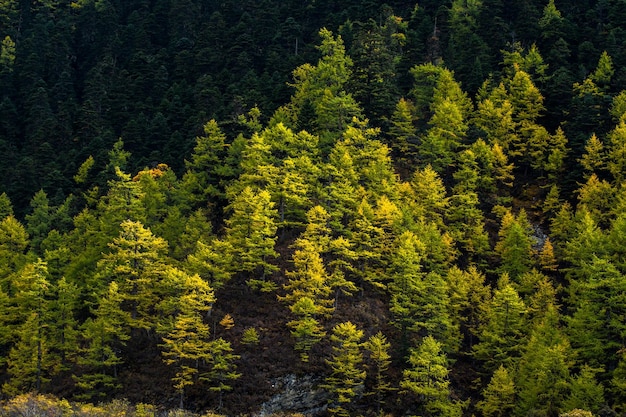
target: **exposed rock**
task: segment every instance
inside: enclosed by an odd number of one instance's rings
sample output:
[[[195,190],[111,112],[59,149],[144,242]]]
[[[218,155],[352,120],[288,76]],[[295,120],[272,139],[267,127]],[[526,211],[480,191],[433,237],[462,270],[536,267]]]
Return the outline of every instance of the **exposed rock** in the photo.
[[[533,241],[532,247],[536,251],[540,251],[542,250],[546,240],[547,240],[548,236],[538,224],[534,224],[530,227],[532,227],[533,233],[531,237]]]
[[[311,416],[319,415],[325,411],[328,398],[328,393],[318,387],[319,379],[310,375],[300,376],[290,374],[272,381],[273,387],[279,392],[261,406],[259,412],[255,414],[255,417],[264,417],[273,414],[288,412],[293,412]]]

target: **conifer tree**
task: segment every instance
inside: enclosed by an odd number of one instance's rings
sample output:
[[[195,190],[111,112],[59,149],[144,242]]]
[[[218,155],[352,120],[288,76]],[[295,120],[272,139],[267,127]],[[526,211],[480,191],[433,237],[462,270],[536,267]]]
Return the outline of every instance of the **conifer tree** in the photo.
[[[546,238],[539,254],[539,264],[542,270],[548,273],[557,271],[559,267],[557,259],[554,252],[554,248],[551,242],[550,238]]]
[[[532,255],[533,257],[532,242],[530,236],[530,231],[525,211],[521,210],[516,217],[510,212],[505,213],[502,219],[500,229],[498,235],[499,239],[494,249],[496,253],[500,256],[501,264],[499,271],[502,273],[508,273],[511,278],[515,280],[522,274],[528,271],[533,262]]]
[[[10,351],[8,357],[8,374],[12,377],[3,387],[3,391],[10,395],[14,395],[31,390],[39,391],[43,389],[43,385],[56,371],[57,362],[49,350],[50,340],[50,328],[53,324],[50,320],[50,284],[48,280],[46,264],[39,259],[36,263],[26,265],[20,273],[15,285],[17,292],[15,299],[16,306],[13,315],[19,317],[20,322],[17,328],[17,342]]]
[[[431,336],[426,336],[417,348],[412,349],[408,362],[409,367],[403,371],[403,377],[400,383],[400,387],[419,398],[419,410],[424,416],[434,416],[461,417],[463,404],[451,398],[448,362],[446,355],[442,351],[441,344]]]
[[[317,314],[324,315],[330,315],[333,310],[332,288],[330,284],[330,277],[327,272],[320,255],[315,249],[312,243],[307,240],[299,239],[297,242],[297,248],[293,256],[294,270],[286,272],[289,279],[288,283],[283,287],[288,292],[282,299],[289,303],[293,304],[303,297],[307,297],[314,301],[316,305]]]
[[[79,334],[78,321],[76,317],[76,312],[79,306],[79,295],[78,286],[68,282],[63,276],[56,284],[54,288],[54,298],[51,303],[50,312],[49,313],[52,325],[50,326],[51,350],[59,357],[60,367],[63,371],[69,369],[71,363],[75,362],[78,349]]]
[[[24,226],[13,216],[9,215],[0,221],[0,285],[3,291],[10,297],[15,296],[16,290],[13,288],[14,274],[20,270],[28,261],[28,257],[26,253],[29,243],[29,236]]]
[[[581,273],[581,265],[592,263],[597,256],[602,257],[607,252],[606,241],[606,235],[602,229],[598,226],[597,222],[585,206],[581,206],[576,212],[575,216],[568,221],[564,218],[562,220],[558,217],[554,219],[566,224],[562,226],[570,228],[565,236],[564,259],[572,264],[576,268],[569,268],[567,275],[575,279],[580,278],[586,281]],[[564,211],[563,217],[567,215]]]
[[[5,394],[12,396],[32,391],[41,391],[46,383],[50,380],[49,376],[53,373],[54,365],[49,354],[48,339],[44,332],[45,325],[37,312],[33,312],[30,316],[20,327],[17,333],[18,338],[17,342],[10,351],[7,359],[8,365],[7,372],[10,377],[9,381],[3,384],[2,389]]]
[[[608,225],[612,216],[612,209],[615,204],[616,191],[612,185],[607,181],[598,177],[594,172],[589,176],[587,180],[578,190],[578,197],[579,203],[577,207],[579,211],[585,210],[595,221],[598,225],[604,228]]]
[[[394,318],[393,322],[400,329],[406,344],[408,336],[408,332],[413,328],[420,307],[414,300],[425,291],[423,281],[425,273],[421,271],[421,259],[423,255],[424,246],[412,232],[405,232],[398,239],[396,254],[392,265],[394,270],[393,281],[388,285],[391,293],[390,310]]]
[[[369,368],[372,372],[369,373],[374,376],[374,384],[371,389],[371,394],[376,396],[377,412],[380,413],[384,404],[384,400],[383,396],[388,392],[394,389],[388,381],[388,377],[386,374],[391,363],[391,357],[389,353],[391,345],[381,331],[370,337],[363,345],[368,354],[370,364]]]
[[[585,147],[585,152],[579,160],[585,171],[586,177],[594,173],[598,174],[601,170],[606,169],[606,157],[604,145],[600,139],[594,134],[587,140]]]
[[[7,216],[14,215],[13,208],[11,201],[6,192],[2,192],[0,195],[0,220],[4,220]]]
[[[470,266],[465,272],[456,266],[452,266],[446,273],[445,278],[448,290],[450,319],[455,327],[458,327],[467,340],[470,350],[475,342],[475,337],[478,333],[482,318],[482,312],[491,295],[489,287],[485,283],[486,276],[474,266]]]
[[[619,184],[624,180],[625,176],[624,172],[626,172],[626,120],[621,120],[618,124],[609,134],[609,143],[607,147],[607,168],[612,175],[616,183]]]
[[[183,177],[181,186],[185,191],[195,206],[208,201],[214,204],[213,200],[225,198],[223,181],[232,175],[228,166],[223,164],[226,154],[228,145],[224,134],[216,121],[212,119],[203,126],[203,135],[196,137],[196,143],[190,160],[184,161],[187,171]]]
[[[229,281],[234,272],[233,255],[234,250],[227,241],[215,238],[207,244],[200,240],[197,243],[195,252],[191,254],[187,257],[187,263],[191,271],[198,274],[214,288],[219,289]]]
[[[559,315],[556,308],[552,308],[536,326],[532,331],[527,345],[520,359],[515,378],[518,391],[518,400],[516,404],[516,414],[524,415],[531,411],[538,412],[546,415],[555,414],[563,410],[563,403],[570,388],[570,361],[571,353],[568,341],[559,328]]]
[[[47,194],[43,190],[39,190],[33,197],[30,203],[32,210],[32,212],[26,215],[26,229],[29,234],[31,247],[37,254],[42,255],[41,250],[41,244],[52,227],[53,218],[52,217],[52,209],[49,205]]]
[[[98,271],[97,278],[100,283],[94,285],[106,285],[106,283],[114,281],[118,283],[119,293],[124,299],[123,308],[130,312],[132,320],[132,327],[148,329],[154,326],[155,307],[162,297],[164,282],[164,274],[167,270],[164,257],[167,251],[167,243],[161,238],[154,236],[151,231],[138,222],[127,220],[121,223],[119,236],[109,244],[110,253],[106,254],[98,264]]]
[[[415,110],[411,101],[402,97],[397,103],[394,111],[391,117],[391,125],[388,132],[389,140],[389,145],[395,162],[399,164],[404,170],[410,169],[412,161],[417,157],[416,149],[417,141],[417,130],[414,124],[415,115]]]
[[[163,338],[162,353],[165,364],[177,366],[177,371],[172,381],[180,396],[180,408],[184,407],[185,390],[187,386],[193,385],[199,373],[198,365],[211,359],[211,347],[209,326],[203,322],[203,315],[206,315],[215,299],[211,289],[204,281],[197,276],[192,277],[186,276],[186,282],[182,283],[186,292],[177,300],[178,310],[172,326]]]
[[[571,283],[569,301],[573,313],[568,318],[567,333],[579,359],[593,367],[607,367],[616,362],[616,354],[621,347],[620,340],[626,326],[621,318],[626,307],[626,303],[623,296],[625,290],[624,275],[608,260],[594,256],[590,262],[583,262],[580,266],[580,277]]]
[[[453,195],[449,197],[447,209],[445,215],[449,229],[448,230],[450,235],[464,255],[474,261],[478,261],[482,255],[485,255],[489,249],[488,237],[484,225],[484,218],[483,214],[479,208],[480,203],[478,194],[474,191],[469,191],[462,193]]]
[[[513,106],[510,100],[506,98],[504,85],[502,84],[492,90],[487,97],[478,102],[476,111],[472,120],[474,125],[484,133],[483,137],[489,145],[498,144],[506,153],[513,144],[517,142],[517,133],[516,129],[517,125],[513,119]],[[484,84],[483,89],[488,86]]]
[[[237,195],[228,208],[232,213],[226,221],[226,235],[225,239],[233,250],[235,264],[240,266],[241,270],[251,273],[249,284],[253,287],[258,287],[264,291],[270,291],[276,286],[271,281],[267,281],[266,274],[276,269],[269,261],[277,255],[274,249],[277,228],[275,223],[276,213],[269,192],[265,191],[254,192],[251,187],[246,187]]]
[[[130,314],[120,308],[124,297],[119,293],[118,284],[114,281],[109,284],[107,289],[102,295],[99,303],[93,312],[94,317],[88,319],[82,326],[82,337],[83,343],[77,362],[80,368],[74,376],[77,386],[82,392],[78,397],[87,399],[92,398],[101,398],[121,387],[117,378],[117,367],[123,363],[123,359],[119,354],[119,348],[124,345],[130,339]]]
[[[447,193],[442,179],[437,172],[428,165],[422,169],[419,169],[414,173],[410,183],[412,191],[414,192],[414,203],[410,207],[415,211],[414,216],[417,218],[422,217],[427,220],[433,222],[439,226],[443,225],[443,216],[448,205]]]
[[[309,353],[312,347],[322,339],[326,334],[322,326],[316,317],[319,317],[319,306],[310,298],[305,296],[298,299],[295,303],[290,306],[290,310],[297,317],[286,324],[292,329],[291,334],[295,339],[295,349],[300,352],[300,357],[303,362],[309,362]]]
[[[577,376],[573,377],[570,383],[570,390],[569,394],[563,403],[562,409],[567,410],[582,409],[591,411],[593,413],[598,414],[605,403],[604,389],[603,385],[598,382],[596,376],[600,373],[601,369],[595,369],[583,364]]]
[[[326,376],[324,387],[331,395],[329,402],[329,410],[333,415],[346,416],[350,415],[348,409],[351,402],[359,394],[358,388],[365,380],[366,372],[361,369],[363,359],[361,339],[363,338],[363,331],[358,329],[355,325],[350,322],[343,322],[335,326],[332,331],[331,340],[333,344],[333,352],[330,359],[326,361],[331,369],[330,375]]]
[[[515,405],[515,385],[513,380],[508,371],[504,366],[501,365],[493,374],[488,384],[482,392],[483,399],[476,404],[477,407],[485,417],[504,417],[510,415]]]
[[[131,176],[116,167],[115,171],[116,179],[108,182],[109,189],[105,197],[98,200],[98,212],[102,231],[106,237],[111,238],[115,237],[119,232],[121,222],[128,220],[145,223],[146,219],[145,207],[142,204],[142,198],[143,192],[138,182],[132,180]]]
[[[484,368],[491,373],[501,365],[507,367],[513,365],[520,357],[524,342],[523,331],[525,327],[525,320],[526,307],[506,275],[499,278],[498,287],[494,292],[492,298],[485,306],[483,322],[478,330],[479,343],[473,346],[473,355],[484,362]]]
[[[211,341],[209,347],[208,366],[208,370],[200,375],[200,379],[209,383],[209,390],[218,394],[218,401],[217,408],[220,409],[223,404],[223,396],[224,392],[232,390],[231,382],[242,376],[236,372],[237,365],[233,363],[241,357],[238,355],[234,354],[230,343],[222,338]]]

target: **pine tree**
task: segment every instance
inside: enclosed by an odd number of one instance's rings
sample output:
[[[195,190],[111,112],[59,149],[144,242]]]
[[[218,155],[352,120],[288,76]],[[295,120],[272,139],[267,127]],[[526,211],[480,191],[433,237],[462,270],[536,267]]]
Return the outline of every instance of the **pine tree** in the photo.
[[[414,192],[414,200],[415,204],[412,205],[416,218],[422,217],[429,221],[432,221],[439,226],[443,225],[443,216],[448,205],[447,193],[442,179],[429,164],[422,169],[418,169],[414,174],[411,180],[411,187]]]
[[[442,351],[441,344],[430,336],[426,336],[418,347],[412,350],[408,361],[409,367],[403,371],[403,377],[399,384],[406,392],[418,396],[420,413],[427,416],[461,417],[463,404],[453,400],[451,396],[448,363],[446,355]]]
[[[481,130],[484,134],[484,138],[488,144],[493,145],[498,144],[506,153],[512,145],[518,141],[516,128],[517,126],[513,119],[513,106],[509,99],[497,97],[505,93],[503,83],[492,91],[489,96],[478,102],[477,109],[472,120],[475,126]]]
[[[295,349],[300,352],[300,357],[303,362],[309,362],[309,353],[312,347],[322,339],[326,334],[323,327],[317,319],[319,315],[319,308],[311,298],[305,296],[299,299],[290,306],[290,310],[297,318],[288,322],[287,326],[291,328],[291,334],[295,339]]]
[[[424,246],[412,232],[405,232],[399,237],[393,263],[393,280],[389,285],[391,295],[390,306],[390,311],[392,314],[393,322],[401,331],[402,336],[406,344],[408,342],[409,332],[415,327],[416,316],[419,316],[420,306],[416,303],[416,299],[426,290],[423,282],[425,273],[421,271],[421,259],[423,255]]]
[[[417,140],[417,130],[414,124],[415,115],[415,109],[411,101],[402,97],[397,103],[394,111],[391,117],[391,125],[388,132],[389,140],[389,145],[395,162],[399,164],[404,170],[410,169],[412,163],[417,156],[416,150]]]
[[[39,190],[33,197],[30,203],[32,210],[32,212],[26,215],[26,229],[31,239],[30,243],[32,248],[37,254],[42,255],[41,244],[52,227],[53,218],[52,217],[52,209],[49,205],[47,194],[43,190]]]
[[[187,194],[194,206],[209,201],[213,204],[215,199],[219,201],[225,197],[223,181],[232,175],[228,166],[223,164],[226,154],[228,145],[224,134],[216,121],[212,119],[203,126],[203,135],[196,137],[196,142],[190,160],[184,161],[187,171],[183,177],[181,186]]]
[[[234,271],[233,256],[234,249],[226,241],[215,238],[207,244],[200,240],[197,243],[195,252],[191,254],[187,257],[187,263],[191,271],[198,274],[214,288],[218,289],[225,285],[230,279]]]
[[[19,317],[21,322],[17,330],[18,341],[9,352],[7,373],[12,377],[8,382],[3,385],[3,391],[10,395],[14,395],[31,390],[39,391],[43,389],[43,384],[49,381],[51,376],[55,374],[58,362],[49,351],[51,318],[50,313],[50,284],[48,280],[47,268],[45,263],[39,259],[36,263],[26,265],[19,275],[19,279],[15,285],[17,292],[15,298],[16,308],[13,314]]]
[[[510,275],[513,280],[517,280],[520,275],[528,271],[533,262],[532,255],[533,257],[532,243],[525,211],[521,210],[516,217],[510,211],[504,215],[501,222],[501,226],[498,235],[499,239],[494,249],[496,253],[500,256],[501,264],[499,271]]]
[[[214,300],[211,289],[198,276],[190,278],[190,282],[184,284],[188,288],[186,293],[181,296],[178,302],[179,308],[171,328],[163,338],[161,349],[165,364],[177,366],[177,371],[172,381],[180,396],[180,408],[184,408],[185,388],[193,384],[199,373],[198,365],[211,359],[211,347],[209,326],[204,323],[202,316],[206,314]]]
[[[609,143],[607,147],[607,168],[612,175],[616,183],[619,184],[624,180],[625,176],[624,172],[626,172],[626,120],[621,120],[617,126],[609,133]]]
[[[483,361],[485,370],[492,372],[501,365],[507,367],[513,365],[520,357],[524,342],[523,330],[525,329],[525,320],[526,307],[505,274],[498,282],[498,287],[494,292],[491,300],[485,306],[483,322],[478,330],[479,343],[473,346],[473,353],[475,357]]]
[[[547,273],[551,272],[555,272],[559,269],[558,261],[556,257],[554,252],[554,248],[550,240],[550,238],[546,238],[539,254],[539,262],[541,269]]]
[[[470,349],[474,347],[475,337],[479,332],[479,327],[482,322],[482,313],[486,303],[490,297],[490,289],[485,283],[486,276],[474,266],[469,267],[465,272],[454,265],[446,272],[445,279],[448,289],[450,318],[454,326],[459,328],[461,333],[466,339]]]
[[[122,310],[121,306],[123,298],[119,291],[117,283],[113,281],[108,286],[107,290],[101,297],[98,305],[93,312],[94,317],[88,319],[82,326],[82,335],[83,345],[77,360],[80,373],[74,375],[77,386],[82,393],[77,397],[86,399],[104,397],[112,391],[121,387],[117,379],[117,366],[123,363],[123,359],[119,356],[118,349],[130,339],[130,314]]]
[[[12,204],[10,199],[6,193],[7,192],[2,192],[0,195],[0,220],[4,220],[7,216],[14,215]]]
[[[546,415],[555,414],[563,410],[563,403],[570,388],[570,364],[571,353],[568,341],[559,328],[559,315],[556,308],[552,308],[536,326],[532,331],[527,345],[520,359],[515,377],[516,386],[518,391],[518,400],[516,404],[516,414],[525,415],[529,412],[539,412]]]
[[[351,402],[359,393],[359,388],[365,379],[366,372],[361,369],[363,358],[360,341],[363,337],[363,331],[358,329],[355,325],[350,322],[344,322],[335,326],[332,331],[331,340],[333,344],[333,352],[330,359],[326,360],[331,369],[330,375],[325,378],[325,383],[321,386],[330,392],[331,396],[329,403],[329,412],[333,415],[346,416],[350,415],[348,409]]]
[[[69,369],[71,363],[75,362],[78,351],[78,342],[79,336],[78,321],[76,317],[76,313],[79,306],[79,295],[78,286],[68,282],[63,276],[57,283],[54,289],[55,297],[52,301],[50,309],[50,317],[52,325],[50,327],[51,349],[59,358],[61,370],[65,370]]]
[[[616,353],[621,347],[620,339],[625,330],[625,325],[621,318],[626,307],[624,276],[609,260],[593,256],[591,262],[583,262],[580,266],[580,277],[570,285],[570,291],[569,302],[572,312],[568,319],[567,333],[573,347],[581,361],[595,367],[608,367],[617,361]]]
[[[49,377],[53,370],[54,362],[50,363],[50,358],[47,338],[44,334],[44,324],[41,317],[37,312],[33,312],[29,318],[23,323],[18,332],[18,341],[10,351],[7,359],[8,365],[7,372],[10,377],[9,381],[3,384],[2,389],[8,396],[15,396],[22,393],[33,391],[40,391],[44,388],[44,384],[50,381]]]
[[[368,354],[369,362],[372,365],[369,365],[370,373],[374,378],[374,383],[371,389],[371,394],[376,396],[377,412],[380,413],[385,402],[383,396],[394,389],[388,381],[386,374],[391,363],[391,357],[389,353],[391,345],[381,331],[376,334],[371,336],[363,345]]]
[[[249,284],[254,287],[258,287],[264,291],[271,291],[276,285],[266,279],[266,274],[277,268],[270,263],[270,259],[277,256],[274,247],[276,236],[276,228],[275,219],[277,214],[268,191],[253,191],[250,187],[246,187],[236,197],[228,208],[232,211],[230,217],[226,221],[226,242],[233,248],[234,262],[240,265],[241,270],[252,273],[254,277],[249,280]]]
[[[579,160],[580,163],[583,167],[587,176],[594,173],[598,173],[606,168],[606,158],[604,146],[601,140],[594,134],[587,140],[585,147],[585,152]]]
[[[506,368],[501,365],[493,374],[487,386],[482,393],[484,399],[480,401],[475,405],[482,413],[486,417],[504,417],[510,415],[515,405],[515,385],[513,380]]]
[[[26,253],[29,243],[29,237],[23,225],[14,216],[10,215],[0,221],[0,285],[2,289],[9,297],[13,297],[17,291],[13,287],[14,275],[17,271],[21,270],[28,261],[28,257]]]
[[[96,276],[98,282],[93,285],[105,285],[109,282],[115,281],[118,285],[119,293],[124,299],[123,308],[130,312],[132,320],[132,327],[148,329],[154,326],[155,307],[162,297],[164,276],[167,269],[164,257],[167,252],[167,242],[161,238],[154,236],[151,231],[138,222],[127,220],[121,223],[119,236],[109,244],[110,252],[106,254],[98,264],[98,272]]]
[[[605,403],[604,390],[603,385],[598,382],[596,375],[601,372],[601,369],[594,369],[587,365],[583,365],[578,374],[571,380],[570,387],[570,391],[568,396],[563,403],[562,410],[568,410],[581,409],[588,410],[597,415]]]
[[[302,297],[307,297],[314,301],[316,308],[316,313],[322,315],[329,315],[333,312],[332,288],[330,284],[330,277],[327,272],[320,255],[315,249],[312,243],[307,240],[300,239],[296,242],[297,248],[293,256],[294,270],[286,272],[290,280],[284,285],[284,289],[289,292],[282,299],[293,305]]]
[[[209,383],[209,390],[218,393],[218,400],[217,409],[221,409],[223,402],[223,393],[232,390],[231,382],[239,378],[241,374],[237,373],[235,361],[239,359],[239,355],[234,354],[230,342],[225,341],[223,338],[219,338],[209,343],[208,370],[200,375],[200,379]]]

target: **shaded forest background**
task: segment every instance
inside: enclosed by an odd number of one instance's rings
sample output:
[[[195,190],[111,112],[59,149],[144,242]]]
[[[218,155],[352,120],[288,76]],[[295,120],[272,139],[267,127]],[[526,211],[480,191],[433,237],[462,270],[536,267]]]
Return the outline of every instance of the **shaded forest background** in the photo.
[[[89,402],[125,397],[135,402],[236,414],[253,412],[280,389],[279,378],[292,374],[315,378],[331,414],[506,415],[617,415],[626,412],[626,227],[624,178],[626,171],[626,4],[622,1],[526,1],[468,0],[407,2],[126,0],[31,1],[1,0],[0,11],[0,357],[2,390],[6,399],[31,390]]]

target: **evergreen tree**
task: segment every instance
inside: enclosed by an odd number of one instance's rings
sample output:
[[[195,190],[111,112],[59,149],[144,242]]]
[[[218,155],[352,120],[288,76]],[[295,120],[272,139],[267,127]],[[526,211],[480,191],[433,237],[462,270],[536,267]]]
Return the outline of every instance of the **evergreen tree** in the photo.
[[[404,170],[408,170],[417,156],[417,152],[416,148],[417,142],[417,130],[414,124],[415,115],[415,110],[411,101],[402,97],[397,103],[390,120],[390,125],[388,133],[389,138],[389,146],[391,150],[394,161]]]
[[[233,273],[234,268],[233,259],[233,250],[226,241],[215,238],[207,244],[203,243],[200,239],[197,243],[195,252],[189,255],[187,259],[187,263],[191,271],[198,274],[214,288],[218,289],[225,285],[230,279]]]
[[[502,273],[507,273],[513,280],[517,280],[519,276],[528,271],[533,262],[532,255],[533,257],[532,243],[525,211],[523,209],[516,217],[512,213],[508,212],[503,216],[500,230],[498,234],[499,239],[494,249],[496,253],[500,256],[501,264],[499,271]]]
[[[394,389],[388,381],[386,374],[391,363],[391,357],[389,353],[391,345],[381,331],[370,337],[363,345],[368,354],[370,364],[369,369],[373,371],[369,373],[374,376],[374,384],[371,389],[371,394],[376,396],[377,412],[380,413],[384,404],[383,396]]]
[[[79,332],[77,314],[77,310],[79,307],[79,295],[78,286],[68,282],[63,276],[56,284],[54,291],[55,296],[51,303],[50,312],[51,325],[50,328],[51,349],[59,358],[61,370],[66,370],[70,368],[71,363],[75,362],[78,351]]]
[[[579,161],[585,170],[586,176],[590,175],[594,173],[598,174],[602,170],[606,169],[606,157],[603,143],[598,138],[594,133],[587,141],[585,147],[585,151]]]
[[[558,324],[559,316],[556,309],[551,309],[541,322],[537,324],[532,331],[527,345],[520,359],[515,379],[518,392],[518,400],[516,404],[516,415],[526,415],[530,412],[536,412],[546,415],[553,415],[563,410],[563,403],[570,388],[570,360],[571,354],[568,341],[561,332]]]
[[[15,297],[16,307],[13,314],[20,318],[17,333],[18,340],[8,354],[8,373],[11,377],[9,381],[3,385],[3,390],[9,395],[14,395],[31,390],[41,391],[44,385],[56,371],[57,362],[49,351],[50,339],[50,302],[49,294],[50,286],[46,264],[39,259],[36,263],[26,265],[20,273],[15,285],[17,292]]]
[[[617,126],[609,133],[609,143],[607,147],[607,168],[612,175],[616,183],[621,183],[624,178],[624,172],[626,172],[626,120],[621,120]]]
[[[300,357],[303,362],[309,362],[309,352],[313,346],[321,340],[326,334],[322,326],[316,317],[319,316],[319,306],[310,298],[305,296],[298,299],[295,303],[290,306],[290,310],[297,317],[286,324],[292,329],[291,334],[295,339],[295,349],[300,351]]]
[[[13,287],[14,275],[23,268],[29,259],[26,253],[29,243],[29,236],[24,226],[13,216],[9,215],[0,222],[0,284],[3,291],[10,297],[15,296],[16,291]]]
[[[525,327],[525,317],[526,307],[505,274],[500,279],[491,300],[485,306],[483,321],[478,331],[479,341],[473,348],[473,355],[484,362],[484,368],[491,373],[501,365],[508,366],[514,365],[520,357],[524,341],[523,331]]]
[[[181,283],[185,289],[185,293],[181,295],[177,301],[178,309],[172,326],[163,338],[162,349],[162,355],[166,364],[177,366],[177,371],[172,381],[180,396],[180,408],[184,408],[185,388],[193,384],[199,373],[199,364],[211,360],[211,347],[209,326],[203,322],[203,315],[206,315],[215,299],[211,289],[199,276],[191,277],[187,276],[185,282]]]
[[[4,220],[7,216],[14,215],[12,204],[6,192],[4,192],[0,194],[0,219]]]
[[[123,363],[123,359],[119,354],[119,349],[130,339],[129,324],[131,319],[130,315],[121,308],[123,298],[118,289],[118,284],[114,281],[108,285],[107,291],[101,296],[99,303],[93,312],[93,317],[88,319],[82,326],[82,347],[77,359],[77,363],[80,368],[74,376],[77,386],[82,393],[78,396],[86,399],[103,397],[120,386],[117,376],[117,367]]]
[[[26,215],[26,229],[31,239],[30,243],[32,248],[36,253],[41,255],[41,244],[51,229],[53,220],[52,215],[52,210],[49,206],[47,195],[43,190],[39,190],[33,197],[31,204],[32,212]]]
[[[155,308],[163,296],[164,288],[164,275],[168,270],[164,259],[167,249],[167,243],[161,238],[155,236],[139,222],[127,220],[121,223],[119,236],[109,244],[110,253],[106,254],[98,264],[97,285],[101,286],[114,281],[118,284],[119,293],[124,300],[123,307],[130,313],[132,321],[132,327],[147,329],[154,327],[155,317]],[[99,287],[95,287],[96,292]]]
[[[506,368],[501,365],[493,374],[488,384],[482,392],[483,400],[479,401],[476,405],[485,417],[502,417],[510,415],[515,405],[515,385],[513,380]]]
[[[324,387],[331,395],[329,402],[329,410],[333,415],[346,416],[350,414],[348,408],[353,399],[359,394],[359,387],[365,379],[366,372],[361,369],[363,359],[361,339],[363,338],[363,331],[358,329],[355,325],[350,322],[345,322],[337,325],[333,328],[331,339],[333,346],[333,352],[331,358],[326,361],[331,369],[330,375],[326,377]]]
[[[248,283],[253,287],[258,287],[264,291],[271,291],[276,285],[266,279],[266,274],[277,268],[270,263],[270,259],[277,256],[274,247],[276,236],[276,227],[275,223],[276,211],[267,191],[253,191],[250,187],[246,187],[232,202],[228,208],[232,213],[226,221],[226,241],[233,250],[235,264],[240,265],[241,270],[253,274]]]
[[[224,199],[224,186],[223,181],[232,175],[228,166],[223,164],[226,155],[227,147],[226,137],[215,120],[211,120],[204,125],[203,130],[204,135],[196,137],[196,143],[190,160],[185,162],[187,171],[182,180],[182,188],[188,193],[188,197],[195,206],[204,203],[214,204],[219,203],[220,199]]]
[[[562,407],[563,410],[585,409],[598,414],[605,404],[604,389],[603,385],[598,382],[596,376],[600,370],[592,368],[587,365],[583,365],[576,377],[572,378],[570,385],[570,391],[568,396],[565,400]]]
[[[442,352],[441,345],[431,336],[426,336],[417,349],[412,349],[408,362],[410,367],[404,370],[400,386],[408,393],[419,396],[419,412],[427,416],[441,416],[458,417],[462,415],[463,404],[451,398],[448,363],[446,355]]]
[[[452,266],[447,272],[445,278],[448,290],[450,318],[454,326],[459,328],[462,335],[464,335],[469,348],[472,349],[475,342],[475,336],[479,334],[479,328],[482,322],[482,312],[490,297],[490,289],[485,283],[486,276],[474,266],[470,266],[465,272],[456,266]]]
[[[594,367],[608,367],[617,362],[616,353],[621,347],[621,336],[624,332],[624,323],[620,318],[626,305],[624,301],[623,274],[608,260],[593,256],[592,261],[581,263],[581,277],[570,285],[570,295],[569,302],[571,306],[572,312],[568,319],[567,333],[579,359]]]
[[[220,409],[223,403],[223,396],[224,392],[232,390],[231,382],[241,377],[241,374],[237,373],[235,361],[239,359],[239,355],[234,354],[230,343],[222,338],[219,338],[209,343],[208,370],[200,375],[200,379],[209,383],[209,390],[218,393],[218,401],[217,408]]]

